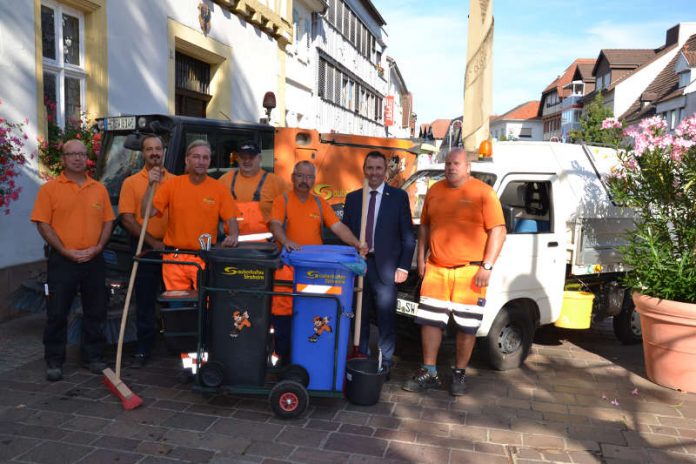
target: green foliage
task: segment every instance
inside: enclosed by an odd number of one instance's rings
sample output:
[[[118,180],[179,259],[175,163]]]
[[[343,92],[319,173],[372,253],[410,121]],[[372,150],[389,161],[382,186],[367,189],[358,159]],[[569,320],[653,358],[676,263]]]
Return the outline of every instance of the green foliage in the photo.
[[[604,100],[602,95],[599,91],[592,102],[586,106],[586,110],[580,121],[580,129],[576,131],[571,131],[569,140],[573,143],[584,142],[588,144],[601,145],[615,145],[617,141],[617,135],[615,131],[602,130],[602,122],[613,116],[612,110],[604,106]]]

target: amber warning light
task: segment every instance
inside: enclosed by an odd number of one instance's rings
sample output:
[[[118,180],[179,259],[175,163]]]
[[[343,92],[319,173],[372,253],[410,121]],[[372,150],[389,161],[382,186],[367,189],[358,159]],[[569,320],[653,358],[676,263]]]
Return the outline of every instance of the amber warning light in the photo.
[[[492,161],[492,144],[490,140],[485,140],[480,143],[479,149],[479,161]]]

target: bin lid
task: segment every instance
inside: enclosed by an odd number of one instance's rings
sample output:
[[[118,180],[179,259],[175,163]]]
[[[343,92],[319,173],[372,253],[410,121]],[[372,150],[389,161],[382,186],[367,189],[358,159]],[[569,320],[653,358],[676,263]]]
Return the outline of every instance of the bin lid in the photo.
[[[353,247],[346,246],[326,245],[314,245],[310,246],[302,246],[301,250],[291,251],[284,249],[281,255],[281,261],[292,266],[310,266],[334,268],[339,267],[345,268],[357,275],[364,275],[366,271],[366,262],[357,252]]]
[[[258,260],[266,262],[271,261],[279,261],[280,253],[277,246],[273,243],[244,242],[237,245],[239,246],[232,248],[213,248],[203,254],[206,261],[219,262],[228,262],[241,260],[250,261]]]

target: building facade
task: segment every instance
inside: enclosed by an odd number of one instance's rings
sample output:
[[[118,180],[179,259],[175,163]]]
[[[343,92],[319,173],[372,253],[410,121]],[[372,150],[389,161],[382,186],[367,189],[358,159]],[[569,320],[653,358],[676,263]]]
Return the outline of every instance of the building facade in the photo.
[[[491,117],[490,126],[491,137],[496,140],[501,141],[507,140],[534,141],[539,141],[543,140],[543,124],[541,119],[537,116],[540,103],[539,101],[529,101],[519,105],[511,110],[500,116]]]
[[[140,114],[177,114],[225,120],[258,122],[265,120],[276,126],[293,126],[348,133],[385,136],[384,104],[388,91],[385,49],[384,20],[369,0],[170,0],[150,1],[128,0],[12,0],[0,2],[0,50],[3,84],[0,94],[0,117],[13,121],[27,120],[27,162],[17,183],[23,189],[9,216],[0,217],[0,243],[5,251],[0,257],[0,292],[17,286],[15,267],[43,260],[43,242],[28,218],[41,180],[36,155],[38,136],[46,137],[48,122],[61,126],[99,117]],[[276,104],[268,119],[262,101],[269,91],[275,95]]]

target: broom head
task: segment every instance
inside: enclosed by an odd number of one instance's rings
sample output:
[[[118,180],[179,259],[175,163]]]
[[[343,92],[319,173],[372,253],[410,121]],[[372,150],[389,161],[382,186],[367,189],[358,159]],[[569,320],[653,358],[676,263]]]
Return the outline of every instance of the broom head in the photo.
[[[122,406],[125,410],[131,410],[141,406],[143,402],[142,398],[132,392],[129,387],[125,385],[121,379],[117,377],[114,371],[109,368],[107,368],[102,371],[104,375],[102,381],[112,393],[120,399]]]

